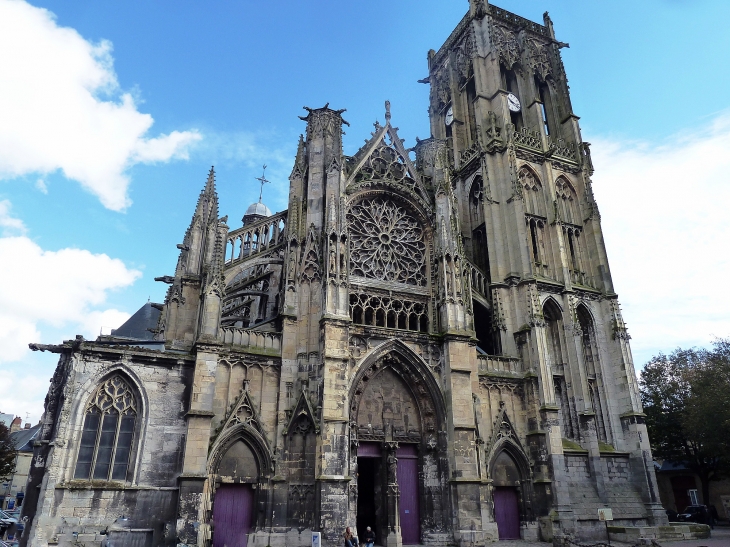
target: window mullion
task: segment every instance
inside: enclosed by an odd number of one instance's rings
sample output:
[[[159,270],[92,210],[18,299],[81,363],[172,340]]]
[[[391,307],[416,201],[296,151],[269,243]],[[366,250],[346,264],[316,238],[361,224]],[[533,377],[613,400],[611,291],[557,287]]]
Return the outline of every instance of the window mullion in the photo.
[[[108,477],[110,480],[113,475],[114,466],[116,458],[117,445],[119,437],[119,433],[123,417],[122,413],[118,411],[117,414],[118,415],[116,427],[115,436],[113,443],[111,455],[110,460],[110,465]]]
[[[89,480],[93,480],[94,473],[96,464],[97,455],[100,443],[101,437],[101,433],[103,426],[104,417],[104,413],[100,408],[100,416],[99,423],[97,427],[97,434],[96,434],[94,450],[92,458],[90,471],[89,476]]]

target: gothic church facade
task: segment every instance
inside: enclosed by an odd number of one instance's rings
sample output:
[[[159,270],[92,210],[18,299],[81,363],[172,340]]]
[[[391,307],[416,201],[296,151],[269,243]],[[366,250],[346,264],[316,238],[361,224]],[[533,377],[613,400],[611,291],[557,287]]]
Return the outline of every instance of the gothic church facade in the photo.
[[[24,510],[29,519],[23,541],[28,545],[80,544],[284,547],[310,544],[311,531],[320,531],[326,546],[340,545],[344,526],[374,528],[378,545],[480,545],[501,539],[549,539],[559,533],[602,537],[596,509],[611,506],[617,525],[656,525],[663,520],[627,333],[613,285],[591,183],[591,157],[572,109],[558,42],[548,15],[540,25],[481,1],[472,1],[469,11],[439,50],[428,52],[431,137],[406,150],[391,121],[390,106],[365,145],[352,157],[342,154],[343,110],[308,109],[291,175],[288,209],[273,215],[261,202],[252,204],[239,228],[220,214],[212,169],[181,245],[175,273],[158,279],[170,285],[163,305],[147,305],[111,336],[32,347],[61,355],[47,398]]]

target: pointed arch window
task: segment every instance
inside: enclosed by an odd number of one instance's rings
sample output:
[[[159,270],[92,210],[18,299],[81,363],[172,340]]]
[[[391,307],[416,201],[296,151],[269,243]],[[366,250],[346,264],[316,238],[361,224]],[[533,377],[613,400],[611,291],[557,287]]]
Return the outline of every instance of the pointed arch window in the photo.
[[[547,352],[548,360],[548,364],[552,366],[563,365],[564,361],[561,332],[562,328],[562,314],[560,309],[553,300],[548,299],[543,308],[543,314],[546,324]]]
[[[539,179],[532,170],[527,167],[522,167],[518,172],[518,179],[522,188],[525,206],[526,220],[528,231],[528,244],[535,273],[548,278],[549,270],[546,249],[546,203],[542,185]]]
[[[561,176],[556,181],[556,198],[558,206],[558,211],[562,220],[565,222],[578,226],[582,226],[582,220],[580,212],[580,208],[576,191],[567,179]]]
[[[74,477],[78,479],[109,480],[126,480],[129,466],[132,456],[133,443],[137,424],[138,412],[137,396],[121,375],[114,375],[102,383],[95,392],[86,406],[83,429]]]
[[[477,226],[484,223],[484,187],[482,175],[478,175],[474,177],[469,194],[469,205],[472,227]]]
[[[605,415],[604,414],[604,401],[599,389],[597,372],[599,368],[598,365],[598,355],[594,323],[590,313],[582,303],[577,308],[576,313],[581,330],[581,337],[585,367],[585,371],[588,378],[589,395],[592,407],[596,416],[596,427],[598,439],[603,442],[608,442],[608,438]]]
[[[529,214],[546,218],[546,212],[545,197],[543,191],[543,187],[540,180],[530,168],[522,167],[518,173],[518,178],[523,190],[523,194],[525,198],[525,211]]]

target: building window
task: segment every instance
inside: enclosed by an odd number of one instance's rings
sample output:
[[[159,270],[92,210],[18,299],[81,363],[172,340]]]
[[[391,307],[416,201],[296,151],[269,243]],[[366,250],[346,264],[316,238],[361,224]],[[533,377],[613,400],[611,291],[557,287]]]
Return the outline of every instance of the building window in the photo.
[[[549,86],[546,82],[541,82],[536,77],[535,82],[538,92],[541,105],[541,112],[544,129],[546,135],[550,135],[554,132],[555,126],[553,115],[554,110],[552,102],[552,98]]]
[[[555,367],[562,366],[564,363],[561,334],[562,326],[562,314],[560,309],[553,300],[547,300],[543,307],[543,314],[546,324],[547,360],[549,366]]]
[[[132,450],[137,418],[137,398],[127,382],[119,375],[114,375],[103,383],[95,392],[86,408],[83,430],[74,478],[79,479],[108,480],[126,480]]]
[[[511,69],[507,69],[504,65],[500,64],[500,71],[503,89],[515,95],[521,100],[520,97],[519,87],[517,75],[515,71]],[[514,112],[510,111],[510,116],[511,122],[518,131],[524,126],[522,114],[522,109],[518,112]]]

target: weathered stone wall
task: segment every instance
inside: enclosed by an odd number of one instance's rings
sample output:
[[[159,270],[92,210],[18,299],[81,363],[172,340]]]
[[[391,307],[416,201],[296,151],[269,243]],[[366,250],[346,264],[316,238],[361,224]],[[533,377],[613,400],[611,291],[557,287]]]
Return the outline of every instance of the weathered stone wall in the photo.
[[[75,532],[92,542],[88,534],[98,534],[105,529],[130,528],[147,530],[156,544],[174,544],[177,491],[177,477],[181,469],[185,430],[184,416],[191,380],[191,363],[183,358],[168,357],[158,352],[120,351],[88,345],[71,356],[58,417],[51,427],[53,432],[47,440],[51,448],[46,460],[36,458],[35,465],[44,468],[44,477],[37,506],[37,515],[28,531],[28,545],[45,545],[57,538],[67,541]],[[104,380],[116,374],[121,375],[134,388],[137,399],[137,427],[126,481],[106,481],[74,479],[76,461],[86,408],[92,394]],[[129,518],[123,523],[115,522],[122,516]]]

